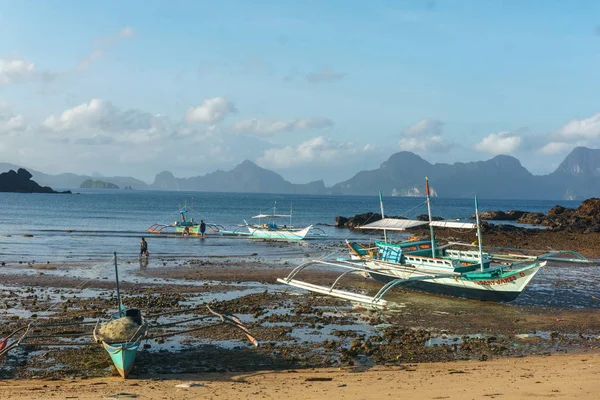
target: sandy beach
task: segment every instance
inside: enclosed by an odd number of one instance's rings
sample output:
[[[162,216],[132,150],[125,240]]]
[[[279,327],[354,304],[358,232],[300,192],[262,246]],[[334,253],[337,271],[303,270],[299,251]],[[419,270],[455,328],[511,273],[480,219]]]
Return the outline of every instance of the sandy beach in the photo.
[[[528,398],[597,399],[600,391],[600,354],[594,353],[494,360],[490,361],[466,361],[439,363],[405,364],[399,366],[364,368],[337,368],[273,371],[263,371],[252,373],[191,374],[156,376],[149,379],[136,379],[124,381],[118,378],[74,379],[68,378],[0,381],[0,398],[15,400],[56,398],[61,399],[137,398],[144,399],[315,399],[383,399],[399,397],[413,399],[524,399]]]
[[[319,245],[308,247],[295,244],[263,243],[264,252],[236,257],[151,257],[148,264],[139,264],[136,258],[121,260],[124,303],[142,310],[145,315],[209,304],[221,312],[239,316],[261,343],[256,349],[240,334],[224,325],[176,337],[172,340],[150,339],[140,351],[130,380],[117,378],[109,358],[101,347],[90,342],[89,334],[82,337],[84,347],[50,347],[33,341],[12,351],[0,364],[0,398],[15,399],[71,398],[159,398],[170,399],[215,398],[338,398],[351,399],[403,397],[428,399],[527,398],[598,398],[600,365],[600,309],[589,291],[582,294],[565,270],[550,268],[539,276],[550,292],[523,294],[523,301],[510,304],[476,301],[426,294],[399,288],[387,297],[397,308],[385,314],[353,306],[342,300],[295,291],[275,282],[287,274],[300,260],[333,250]],[[6,264],[1,271],[3,279],[0,337],[33,319],[49,317],[70,321],[77,318],[89,321],[115,309],[114,284],[110,264],[88,278],[86,272],[100,267],[92,263]],[[353,274],[342,281],[339,287],[373,293],[380,286],[373,281]],[[310,276],[312,283],[326,283],[338,276],[331,271],[314,271]],[[580,250],[593,258],[599,254],[589,240],[579,240]],[[586,301],[587,307],[552,305],[555,296],[567,301]],[[543,234],[531,237],[531,246],[543,246]],[[272,257],[270,247],[286,255],[285,260],[279,255]],[[550,244],[558,239],[553,233],[547,235]],[[190,381],[197,386],[181,387]],[[535,305],[546,295],[545,303]]]

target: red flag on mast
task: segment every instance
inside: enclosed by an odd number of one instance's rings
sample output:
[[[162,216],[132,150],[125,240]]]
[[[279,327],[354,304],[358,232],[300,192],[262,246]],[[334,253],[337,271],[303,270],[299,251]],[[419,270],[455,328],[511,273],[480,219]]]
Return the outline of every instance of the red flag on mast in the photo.
[[[426,194],[429,198],[430,194],[430,191],[429,186],[428,179],[426,176]]]

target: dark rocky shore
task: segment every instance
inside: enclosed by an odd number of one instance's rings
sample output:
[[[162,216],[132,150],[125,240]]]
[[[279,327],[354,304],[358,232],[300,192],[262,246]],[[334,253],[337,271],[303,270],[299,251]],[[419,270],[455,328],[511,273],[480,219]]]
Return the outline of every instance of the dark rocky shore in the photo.
[[[600,198],[591,198],[586,200],[576,209],[567,208],[557,205],[549,210],[546,214],[535,212],[527,212],[515,210],[503,211],[489,211],[480,213],[480,221],[510,221],[523,224],[544,226],[553,231],[562,231],[574,233],[581,233],[600,232]],[[354,229],[360,226],[380,220],[381,214],[370,212],[349,217],[337,216],[334,220],[334,227]],[[507,227],[502,225],[491,225],[483,223],[485,231],[501,230]],[[423,221],[428,221],[428,215],[420,215],[415,219]],[[407,219],[399,216],[389,216],[386,218]],[[432,220],[441,220],[442,218],[434,216]],[[514,225],[507,228],[514,231]],[[477,216],[473,215],[471,219],[475,220]]]
[[[56,192],[52,188],[45,186],[46,187],[41,186],[31,179],[32,175],[30,172],[20,167],[16,172],[12,170],[0,174],[0,192],[34,193],[62,193],[71,194],[71,191]]]
[[[484,243],[489,246],[527,249],[532,250],[572,250],[595,259],[600,258],[600,199],[592,198],[584,201],[577,209],[570,209],[558,205],[549,210],[547,214],[537,213],[530,213],[516,210],[484,212],[480,214],[482,232],[484,233]],[[382,215],[376,213],[364,213],[348,218],[339,216],[335,218],[335,227],[355,229],[359,226],[380,220]],[[474,230],[463,230],[436,228],[436,237],[441,240],[460,241],[470,243],[477,239]],[[430,233],[426,226],[411,228],[409,232],[418,236],[426,236]],[[543,228],[518,226],[513,224],[493,224],[485,221],[507,221],[521,224],[536,225]],[[427,215],[418,216],[418,220],[427,220]],[[442,218],[434,217],[437,221]],[[389,217],[403,219],[403,217]]]

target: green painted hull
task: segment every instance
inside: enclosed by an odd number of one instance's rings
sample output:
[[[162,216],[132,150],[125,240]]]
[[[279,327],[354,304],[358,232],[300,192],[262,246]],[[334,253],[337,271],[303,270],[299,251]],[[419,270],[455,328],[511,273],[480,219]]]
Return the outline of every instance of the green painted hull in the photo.
[[[200,233],[200,225],[194,225],[190,226],[176,226],[175,229],[177,233],[185,234],[187,228],[187,233],[191,235],[199,235]]]
[[[104,348],[108,353],[118,371],[123,378],[127,378],[134,364],[140,343],[139,339],[138,341],[124,344],[109,344],[105,342],[102,342]]]

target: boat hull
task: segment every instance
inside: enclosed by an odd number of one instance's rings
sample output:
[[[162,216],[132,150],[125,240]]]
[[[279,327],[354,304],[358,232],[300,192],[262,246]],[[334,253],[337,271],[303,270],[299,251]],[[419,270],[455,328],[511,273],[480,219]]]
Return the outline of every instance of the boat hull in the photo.
[[[429,273],[425,269],[391,266],[387,263],[377,262],[366,262],[366,267],[371,277],[380,282],[387,283],[397,280],[409,280],[402,286],[409,289],[413,289],[425,292],[470,299],[489,301],[509,302],[516,299],[539,270],[546,262],[536,262],[529,265],[494,276],[486,277],[484,273],[480,274],[457,274],[453,276],[441,276],[422,279],[410,279],[415,276]]]
[[[196,235],[196,236],[200,234],[200,225],[193,225],[191,226],[175,226],[175,231],[178,233],[183,234]]]
[[[105,342],[101,343],[109,355],[115,367],[119,373],[124,379],[127,378],[134,365],[140,343],[139,339],[138,341],[124,344],[109,344]]]
[[[259,228],[251,226],[247,226],[251,237],[256,238],[262,239],[279,240],[303,240],[306,236],[313,225],[307,227],[299,229],[277,229]]]

